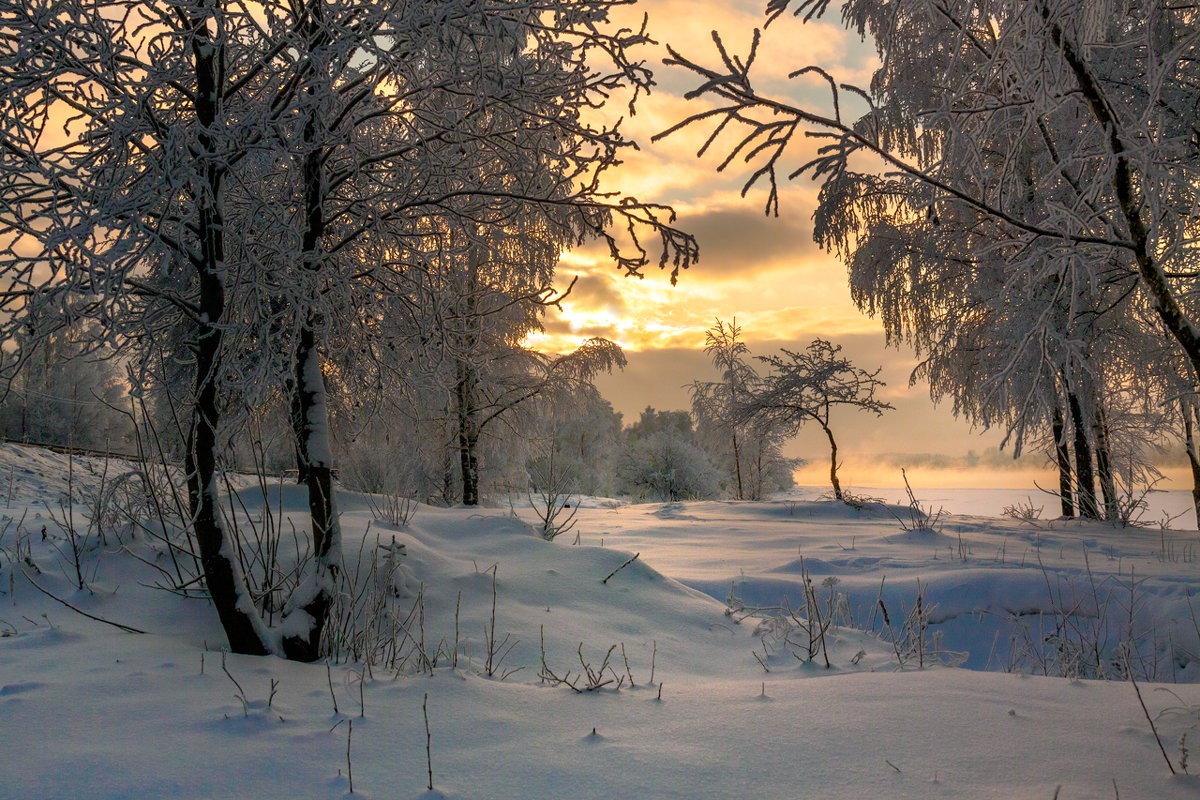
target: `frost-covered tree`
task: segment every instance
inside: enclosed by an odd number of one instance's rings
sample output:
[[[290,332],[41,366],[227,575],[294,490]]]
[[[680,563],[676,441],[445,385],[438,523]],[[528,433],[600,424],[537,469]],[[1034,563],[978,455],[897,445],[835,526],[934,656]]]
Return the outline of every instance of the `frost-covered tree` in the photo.
[[[375,355],[379,367],[408,373],[408,382],[423,386],[424,407],[413,403],[409,413],[416,419],[440,419],[447,434],[436,438],[454,464],[454,475],[443,473],[443,498],[474,506],[481,501],[481,488],[502,463],[511,469],[525,462],[517,447],[491,448],[497,438],[513,442],[512,430],[528,431],[526,418],[538,400],[589,385],[596,372],[624,367],[624,355],[616,344],[600,339],[589,340],[573,353],[552,357],[525,347],[527,336],[540,330],[542,315],[562,298],[551,286],[561,243],[517,229],[523,217],[519,205],[510,210],[510,231],[497,227],[490,231],[452,237],[428,257],[427,266],[393,300],[407,315],[393,332],[398,337]],[[499,461],[482,457],[489,448],[512,456]],[[511,489],[523,490],[526,480],[522,476]]]
[[[378,326],[384,303],[412,262],[405,254],[430,250],[412,240],[430,235],[429,219],[486,215],[483,224],[504,227],[514,204],[525,204],[577,236],[606,239],[618,267],[634,274],[654,260],[642,245],[648,230],[663,244],[659,265],[683,269],[695,256],[694,241],[669,226],[670,210],[599,193],[598,177],[630,142],[592,115],[614,91],[648,89],[650,72],[626,55],[646,34],[608,26],[608,0],[385,2],[242,3],[225,0],[39,0],[0,3],[0,286],[1,338],[12,344],[22,320],[34,313],[65,328],[80,319],[96,320],[97,340],[144,353],[141,374],[173,379],[171,390],[181,400],[189,504],[206,585],[234,651],[314,658],[338,563],[336,515],[328,473],[332,467],[323,350],[353,344]],[[282,626],[272,629],[251,601],[218,507],[219,463],[263,377],[290,373],[301,462],[318,477],[310,482],[315,565],[288,604]],[[505,186],[482,182],[481,164],[510,168]],[[13,366],[27,362],[38,342],[14,352]],[[553,132],[530,140],[521,131],[545,127]]]
[[[647,406],[638,420],[626,430],[626,447],[620,462],[618,481],[618,490],[639,500],[667,502],[716,497],[720,489],[720,476],[696,436],[690,414],[685,411],[659,411]]]
[[[106,451],[126,452],[130,438],[129,421],[122,413],[128,406],[120,364],[102,350],[84,354],[87,338],[68,328],[46,336],[27,364],[0,388],[0,425],[4,438],[16,441]]]
[[[747,435],[746,424],[737,420],[736,411],[758,377],[748,362],[749,350],[740,338],[741,330],[735,319],[727,325],[719,319],[706,332],[705,352],[720,373],[720,380],[715,382],[694,382],[691,388],[693,411],[702,427],[721,432],[727,440],[733,468],[736,500],[746,499],[742,470],[742,450]]]
[[[741,329],[734,320],[728,324],[718,319],[706,332],[705,351],[720,374],[719,381],[695,381],[691,388],[694,416],[699,437],[718,462],[729,465],[732,476],[732,493],[735,499],[760,500],[769,492],[792,486],[791,471],[796,462],[782,456],[782,444],[787,434],[777,421],[765,415],[746,416],[740,412],[756,391],[760,378],[750,362],[750,351],[741,338]]]
[[[492,425],[509,418],[516,409],[524,407],[537,397],[564,392],[579,391],[590,384],[597,373],[625,366],[625,358],[619,347],[604,339],[592,339],[571,353],[552,358],[514,345],[493,355],[493,362],[485,364],[491,372],[487,380],[476,362],[458,361],[459,370],[453,399],[462,485],[462,502],[466,505],[477,505],[479,501],[479,465],[478,454],[480,438]]]
[[[575,390],[555,393],[542,400],[535,415],[536,424],[531,426],[530,435],[539,445],[530,460],[530,473],[534,491],[542,489],[536,481],[537,476],[563,475],[565,488],[574,493],[596,496],[610,496],[614,494],[617,468],[623,442],[621,415],[590,385],[581,385]]]
[[[802,353],[783,349],[780,355],[758,357],[771,370],[741,407],[743,418],[750,419],[761,416],[777,424],[786,425],[795,430],[809,422],[817,423],[827,438],[830,448],[830,478],[835,498],[840,501],[843,495],[838,476],[838,448],[831,424],[831,413],[835,407],[846,407],[879,415],[894,408],[875,394],[886,385],[878,379],[879,369],[869,372],[857,366],[840,354],[841,347],[823,339],[815,339]]]

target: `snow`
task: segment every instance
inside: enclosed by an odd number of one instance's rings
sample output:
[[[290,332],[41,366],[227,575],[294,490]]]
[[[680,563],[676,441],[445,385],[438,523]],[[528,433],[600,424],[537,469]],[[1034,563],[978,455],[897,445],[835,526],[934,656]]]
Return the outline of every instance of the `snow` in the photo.
[[[423,627],[411,627],[438,665],[422,672],[413,657],[401,671],[357,663],[309,665],[219,653],[224,638],[209,604],[147,587],[161,576],[125,551],[154,559],[154,541],[87,541],[89,590],[74,589],[61,533],[48,514],[66,488],[66,455],[0,445],[1,514],[13,519],[0,540],[0,716],[6,733],[0,752],[0,798],[349,797],[386,798],[937,798],[1184,798],[1198,795],[1200,779],[1169,773],[1130,681],[1061,677],[1064,658],[1014,672],[1004,642],[1045,640],[1039,624],[1068,623],[1095,631],[1096,609],[1108,612],[1099,638],[1116,646],[1132,618],[1136,664],[1161,676],[1138,684],[1175,768],[1200,727],[1200,646],[1187,598],[1197,587],[1198,534],[1050,520],[1027,522],[969,514],[969,492],[937,533],[905,533],[885,509],[857,510],[817,499],[628,505],[590,498],[578,503],[579,545],[537,537],[529,508],[420,508],[405,528],[374,520],[363,496],[339,496],[346,553],[362,558],[405,547],[394,587],[400,608],[423,608]],[[827,633],[829,670],[819,655],[806,664],[793,655],[807,639],[791,618],[763,619],[728,603],[731,585],[742,604],[804,606],[804,570],[821,600],[833,593],[838,625]],[[925,591],[930,641],[925,668],[898,661],[898,645],[862,630],[881,592],[894,624],[915,606],[917,579]],[[581,692],[539,677],[542,667],[583,687],[611,649],[605,688]],[[304,495],[288,487],[270,502],[303,529]],[[148,631],[138,636],[77,614],[37,591],[25,576],[89,614]],[[80,458],[72,473],[77,493],[97,485],[104,463]],[[516,642],[489,678],[485,673],[487,640]],[[1005,628],[1009,611],[1022,611],[1028,640]],[[434,792],[428,790],[424,708],[428,713]],[[943,666],[959,650],[973,669]]]
[[[334,463],[330,445],[330,438],[328,428],[328,412],[326,406],[326,397],[325,380],[321,370],[321,360],[315,348],[307,351],[302,370],[304,384],[302,390],[312,398],[312,405],[307,409],[306,428],[309,434],[306,444],[308,457],[314,466],[330,466]]]

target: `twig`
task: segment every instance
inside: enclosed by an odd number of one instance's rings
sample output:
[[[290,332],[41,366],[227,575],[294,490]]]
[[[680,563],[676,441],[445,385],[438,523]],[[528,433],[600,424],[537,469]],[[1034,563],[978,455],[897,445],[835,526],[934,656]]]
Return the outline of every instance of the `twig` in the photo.
[[[633,562],[640,556],[640,552],[637,553],[611,572],[607,577],[602,580],[602,584],[607,584],[607,581],[611,578],[618,572]]]
[[[239,700],[243,706],[244,716],[248,718],[248,701],[240,684],[229,671],[226,665],[225,657],[226,653],[222,652],[221,665],[222,670],[234,685],[237,690],[235,698]]]
[[[333,705],[334,713],[335,715],[339,714],[338,706],[336,701],[336,697],[334,691],[331,674],[331,669],[329,661],[326,661],[327,675],[327,679]]]
[[[1130,677],[1130,681],[1150,727],[1151,731],[1172,775],[1177,775],[1176,771],[1166,751],[1153,720],[1144,701],[1138,685],[1128,664],[1128,658],[1126,655],[1126,670]]]
[[[351,746],[353,727],[353,719],[348,719],[348,729],[346,755],[347,759],[347,772],[350,794],[354,794],[353,784],[352,767],[351,750]]]
[[[425,725],[426,737],[427,770],[428,778],[428,790],[433,792],[433,777],[431,755],[431,737],[427,709],[428,693],[425,693],[422,707]]]
[[[46,590],[36,583],[28,574],[23,572],[24,575],[31,585],[40,592],[55,601],[75,612],[90,619],[113,626],[124,631],[137,634],[145,634],[146,631],[109,620],[93,615],[80,609]]]

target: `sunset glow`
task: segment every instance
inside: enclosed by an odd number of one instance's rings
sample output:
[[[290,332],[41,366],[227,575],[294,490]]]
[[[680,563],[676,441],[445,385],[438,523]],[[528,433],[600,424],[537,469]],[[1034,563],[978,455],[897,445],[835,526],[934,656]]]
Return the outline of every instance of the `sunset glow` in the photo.
[[[721,136],[703,157],[696,158],[712,130],[702,125],[691,126],[655,143],[651,138],[693,114],[711,107],[706,100],[686,100],[692,81],[682,70],[657,64],[667,55],[665,44],[694,57],[716,57],[711,34],[719,30],[735,53],[747,50],[753,30],[764,22],[762,3],[743,0],[710,9],[696,16],[691,5],[669,0],[657,0],[637,7],[649,14],[651,33],[662,43],[641,54],[654,69],[660,89],[638,101],[635,115],[622,120],[622,129],[637,140],[640,149],[623,153],[623,164],[605,176],[607,184],[641,200],[671,205],[678,214],[677,227],[694,235],[700,246],[700,262],[682,274],[674,288],[652,262],[641,279],[623,277],[612,267],[605,249],[590,242],[561,257],[559,286],[578,276],[578,283],[560,310],[547,313],[544,333],[530,338],[528,345],[552,352],[569,351],[585,338],[599,335],[614,340],[630,353],[669,348],[699,348],[715,318],[737,318],[750,341],[791,342],[808,335],[836,336],[879,332],[879,324],[861,315],[850,302],[843,265],[812,243],[810,216],[816,203],[816,186],[806,179],[781,186],[781,214],[777,219],[764,215],[765,185],[743,194],[744,173],[735,162],[724,173],[716,170],[734,140]],[[808,62],[834,66],[843,80],[865,81],[875,63],[872,50],[833,22],[806,24],[783,17],[774,24],[760,46],[754,75],[769,86],[805,96],[828,89],[824,82],[806,77],[788,81],[787,73]]]
[[[841,344],[865,368],[881,367],[888,384],[882,395],[897,408],[883,419],[858,418],[848,412],[840,422],[841,449],[850,479],[877,486],[898,485],[900,466],[922,463],[914,474],[946,486],[1028,486],[1051,479],[1040,453],[1014,464],[1007,450],[990,463],[967,462],[969,452],[1000,447],[1003,431],[978,431],[930,400],[927,386],[908,381],[917,361],[910,350],[884,348],[881,323],[862,314],[851,302],[845,267],[835,255],[821,251],[811,237],[818,188],[806,177],[780,185],[780,216],[765,215],[766,184],[742,192],[749,172],[737,159],[720,172],[718,166],[737,140],[725,133],[699,158],[712,126],[693,125],[654,143],[652,137],[712,105],[708,98],[684,99],[696,82],[683,70],[658,64],[666,54],[665,44],[696,60],[718,63],[712,35],[717,30],[731,53],[743,55],[764,19],[762,2],[747,0],[711,7],[700,17],[689,3],[655,0],[637,6],[649,14],[651,32],[662,44],[644,57],[654,69],[659,88],[639,101],[636,114],[623,120],[621,129],[638,140],[639,150],[623,153],[623,164],[606,176],[607,184],[641,200],[668,204],[678,212],[677,227],[694,235],[700,246],[700,262],[680,275],[677,287],[653,264],[658,253],[648,246],[650,261],[642,279],[623,277],[612,265],[605,250],[592,242],[563,255],[558,280],[560,288],[577,276],[575,288],[560,308],[547,311],[543,332],[528,339],[528,346],[551,352],[568,352],[590,337],[603,337],[619,343],[631,360],[624,375],[603,376],[597,384],[627,422],[648,405],[661,409],[690,407],[689,383],[716,377],[702,351],[705,332],[717,319],[737,321],[753,354],[764,355],[780,348],[801,349],[816,336]],[[775,21],[762,38],[753,75],[771,93],[830,106],[830,89],[824,79],[812,74],[789,80],[788,73],[809,64],[820,64],[838,80],[866,86],[877,63],[872,46],[840,27],[832,13],[825,22],[804,24],[785,16]],[[787,450],[809,463],[796,473],[801,484],[828,481],[827,452],[822,437],[805,431]],[[784,175],[817,149],[815,139],[781,171]],[[840,100],[846,115],[857,99],[843,93]],[[897,455],[882,460],[875,455],[881,448]]]

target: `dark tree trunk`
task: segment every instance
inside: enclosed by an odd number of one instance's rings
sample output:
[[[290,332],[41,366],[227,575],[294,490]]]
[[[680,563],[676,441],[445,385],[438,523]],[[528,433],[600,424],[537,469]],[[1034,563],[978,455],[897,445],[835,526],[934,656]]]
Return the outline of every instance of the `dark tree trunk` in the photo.
[[[457,449],[453,443],[454,437],[449,421],[446,421],[444,429],[445,436],[441,450],[442,456],[442,479],[441,494],[444,505],[448,507],[453,505],[455,499],[454,474],[454,461],[453,454]]]
[[[479,480],[478,451],[479,431],[473,404],[471,369],[468,364],[459,361],[459,379],[456,385],[458,428],[457,432],[462,488],[462,503],[467,506],[477,506],[479,501]]]
[[[476,396],[479,380],[475,365],[468,359],[474,357],[479,338],[474,329],[469,327],[461,335],[461,351],[456,360],[456,374],[455,397],[457,405],[457,434],[462,490],[462,503],[466,506],[477,506],[479,502],[479,472],[478,445],[480,434],[479,410],[476,406]],[[475,325],[479,284],[478,270],[483,258],[477,246],[473,246],[468,257],[467,271],[463,288],[465,315],[468,326]]]
[[[1095,420],[1094,426],[1096,445],[1096,459],[1097,471],[1104,503],[1105,519],[1115,522],[1119,517],[1119,506],[1111,463],[1109,445],[1107,423],[1102,407],[1097,397],[1094,416]]]
[[[1071,467],[1069,446],[1067,441],[1064,417],[1061,406],[1056,402],[1053,410],[1052,429],[1055,445],[1055,453],[1059,476],[1059,484],[1062,517],[1070,518],[1074,516],[1074,508]]]
[[[1095,492],[1095,481],[1092,463],[1092,452],[1082,409],[1075,391],[1068,390],[1068,402],[1074,433],[1074,441],[1079,512],[1082,517],[1088,519],[1097,519],[1099,516]]]
[[[200,257],[196,270],[199,287],[197,337],[195,345],[194,408],[185,457],[190,511],[206,585],[233,652],[254,655],[269,654],[265,627],[250,603],[243,575],[232,556],[236,545],[228,540],[219,515],[217,492],[217,432],[219,420],[218,372],[221,355],[225,293],[221,274],[224,258],[224,220],[220,204],[224,171],[211,134],[217,123],[220,98],[219,76],[223,73],[223,48],[206,36],[208,15],[198,15],[194,21],[193,53],[196,73],[195,107],[205,185],[196,192]]]
[[[821,425],[830,443],[831,455],[830,477],[835,499],[839,501],[843,501],[843,495],[837,475],[837,445],[831,429],[822,422]]]
[[[312,591],[303,593],[304,606],[285,609],[285,613],[304,612],[307,630],[285,637],[282,642],[286,658],[300,661],[316,661],[321,655],[321,636],[336,588],[340,557],[340,533],[333,486],[333,462],[329,428],[327,394],[315,329],[317,322],[310,309],[298,334],[295,353],[294,392],[291,405],[296,437],[298,471],[307,485],[313,547]],[[302,268],[311,273],[319,268],[320,249],[325,227],[322,163],[326,151],[315,146],[317,136],[315,115],[306,121],[303,138],[310,148],[303,161],[302,174],[306,222],[301,248]],[[316,49],[325,34],[321,27],[321,6],[316,3],[305,25],[309,49]]]
[[[741,462],[740,444],[735,426],[732,435],[732,440],[737,486],[737,500],[745,500]]]

